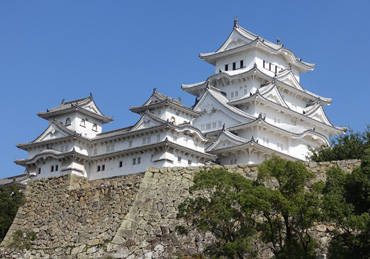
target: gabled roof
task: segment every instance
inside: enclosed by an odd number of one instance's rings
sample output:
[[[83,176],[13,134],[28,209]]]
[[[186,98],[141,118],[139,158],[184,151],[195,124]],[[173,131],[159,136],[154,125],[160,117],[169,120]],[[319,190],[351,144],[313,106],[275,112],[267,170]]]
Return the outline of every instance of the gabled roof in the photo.
[[[138,122],[132,127],[131,127],[129,131],[131,132],[136,131],[140,129],[153,127],[153,126],[157,126],[165,124],[169,123],[168,122],[163,120],[156,116],[152,113],[148,111],[145,111],[144,115],[143,113],[142,115]],[[152,122],[153,125],[145,126],[143,125],[148,121]]]
[[[291,70],[287,69],[280,73],[274,78],[278,86],[289,90],[294,92],[298,92],[299,93],[308,96],[306,97],[313,100],[317,99],[321,101],[323,105],[327,105],[331,103],[333,99],[320,96],[304,89],[303,88],[298,81]],[[289,81],[289,83],[286,82]]]
[[[202,152],[192,149],[186,147],[170,141],[166,138],[164,141],[138,146],[140,147],[134,147],[127,149],[122,150],[109,153],[100,155],[98,155],[91,157],[90,156],[91,160],[98,160],[104,158],[110,158],[116,156],[120,156],[128,154],[136,153],[140,153],[144,151],[153,149],[157,150],[161,148],[174,148],[194,155],[208,160],[214,160],[217,158],[213,155]]]
[[[320,100],[323,105],[327,105],[331,103],[333,99],[320,96],[304,89],[302,87],[297,80],[292,71],[288,69],[284,70],[279,73],[274,77],[272,77],[259,69],[255,66],[249,70],[245,69],[240,69],[232,71],[225,71],[221,70],[221,72],[212,75],[208,77],[206,81],[198,83],[186,85],[187,84],[182,84],[181,87],[184,91],[188,93],[196,96],[200,96],[204,93],[206,88],[210,84],[215,80],[221,79],[222,77],[226,78],[230,80],[234,79],[238,79],[240,77],[245,77],[250,75],[254,75],[267,81],[276,84],[278,88],[286,89],[291,92],[302,96],[309,100],[313,101]],[[291,84],[287,83],[288,80]]]
[[[39,135],[36,139],[30,142],[17,144],[17,147],[24,150],[28,150],[28,148],[33,147],[38,145],[46,145],[49,143],[53,143],[56,141],[65,141],[66,139],[73,138],[78,138],[82,140],[89,141],[88,139],[75,132],[70,130],[60,122],[57,120],[53,120],[48,126],[44,132]],[[60,133],[60,137],[59,135],[54,137],[48,137],[51,135],[55,135],[56,132]]]
[[[152,113],[148,111],[146,111],[135,125],[121,129],[111,131],[98,134],[91,142],[95,142],[113,138],[131,137],[138,134],[142,134],[157,131],[161,129],[173,129],[179,132],[189,131],[193,133],[198,135],[199,139],[206,142],[212,141],[204,135],[199,129],[187,123],[176,125],[168,121],[163,120]],[[141,127],[147,119],[153,122],[150,126],[146,127]]]
[[[203,95],[197,104],[195,105],[194,110],[200,109],[200,107],[202,103],[207,97],[211,97],[223,107],[233,113],[233,114],[243,118],[244,119],[253,120],[256,118],[251,115],[235,107],[228,104],[229,100],[222,94],[220,90],[214,87],[210,86]]]
[[[181,100],[177,100],[175,99],[162,94],[156,91],[155,87],[152,94],[150,97],[143,105],[139,106],[134,106],[130,108],[131,111],[139,114],[146,111],[147,110],[155,108],[159,108],[169,106],[173,107],[173,108],[189,114],[193,116],[199,116],[200,114],[192,110],[192,108],[185,105],[181,103]]]
[[[279,151],[270,148],[260,144],[252,137],[252,139],[238,145],[230,146],[224,148],[207,151],[208,152],[212,154],[221,154],[229,152],[234,152],[240,150],[248,150],[252,152],[253,151],[257,151],[267,155],[277,154],[279,156],[285,159],[294,161],[298,160],[300,160],[296,158]]]
[[[228,128],[228,130],[233,131],[243,130],[243,129],[252,127],[258,125],[264,126],[265,127],[271,129],[271,131],[277,132],[284,135],[288,135],[293,138],[297,139],[299,138],[303,138],[308,135],[312,135],[320,139],[324,143],[322,144],[330,145],[330,143],[328,139],[322,134],[318,132],[313,129],[308,129],[301,127],[292,125],[284,124],[279,124],[279,126],[274,125],[269,123],[264,120],[266,119],[261,117],[263,116],[259,116],[255,121],[247,123],[242,124]]]
[[[234,104],[235,104],[243,102],[244,103],[256,100],[257,99],[267,104],[274,106],[281,111],[285,111],[285,112],[294,116],[294,117],[301,118],[305,118],[306,121],[309,122],[313,123],[326,129],[327,131],[332,133],[331,137],[332,136],[335,136],[341,134],[343,134],[346,128],[341,127],[337,127],[331,124],[330,121],[324,122],[322,122],[318,120],[304,114],[302,114],[271,101],[266,98],[258,92],[255,92],[257,93],[250,95],[252,96],[245,97],[229,103]]]
[[[248,141],[243,138],[242,138],[231,133],[229,130],[225,129],[224,129],[218,137],[216,141],[208,147],[206,148],[206,152],[213,151],[211,150],[216,150],[219,145],[223,142],[229,143],[233,145],[233,146],[238,145],[244,144],[248,142]]]
[[[304,72],[309,71],[314,69],[314,64],[307,63],[296,57],[294,53],[282,45],[276,44],[261,38],[254,34],[237,25],[235,25],[231,33],[227,39],[221,47],[217,51],[209,53],[201,53],[200,56],[201,59],[211,64],[215,65],[218,58],[227,55],[232,54],[249,49],[254,48],[258,48],[263,50],[271,54],[282,55],[285,60],[289,63],[297,67],[300,72]]]
[[[42,118],[46,119],[50,119],[56,116],[73,112],[79,112],[92,117],[104,123],[112,122],[113,119],[104,115],[97,106],[90,93],[90,96],[85,98],[80,99],[66,102],[63,100],[61,104],[55,108],[49,109],[45,112],[39,112],[37,115]]]

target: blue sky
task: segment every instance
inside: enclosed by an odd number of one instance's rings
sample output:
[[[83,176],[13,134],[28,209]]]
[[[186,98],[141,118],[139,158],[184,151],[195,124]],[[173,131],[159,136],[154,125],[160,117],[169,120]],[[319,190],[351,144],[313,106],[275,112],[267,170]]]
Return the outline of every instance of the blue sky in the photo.
[[[333,97],[333,103],[324,109],[332,123],[337,126],[347,126],[362,131],[369,122],[370,70],[370,1],[364,1],[203,1],[74,1],[0,1],[0,106],[2,115],[1,138],[2,147],[0,157],[0,178],[23,173],[23,168],[14,164],[14,159],[26,158],[27,152],[16,149],[16,144],[33,141],[47,126],[47,121],[37,117],[36,113],[59,105],[63,99],[70,100],[86,97],[91,91],[102,112],[114,118],[114,122],[104,126],[104,130],[110,130],[134,124],[140,117],[129,111],[129,107],[140,105],[146,101],[155,86],[160,92],[175,98],[179,96],[186,105],[194,104],[194,97],[182,91],[179,85],[203,81],[214,72],[214,67],[200,60],[198,54],[217,50],[231,32],[234,18],[238,16],[240,26],[274,43],[278,36],[283,44],[304,61],[316,64],[316,70],[301,75],[301,83],[305,89],[325,97]]]

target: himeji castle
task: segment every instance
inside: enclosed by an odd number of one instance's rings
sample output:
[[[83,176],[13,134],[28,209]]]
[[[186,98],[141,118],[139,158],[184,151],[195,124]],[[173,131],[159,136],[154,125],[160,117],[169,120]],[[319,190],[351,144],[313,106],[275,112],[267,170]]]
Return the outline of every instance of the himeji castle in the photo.
[[[211,164],[227,165],[232,164],[257,164],[275,154],[289,160],[305,160],[309,152],[309,147],[314,148],[323,145],[329,145],[329,138],[344,133],[345,128],[332,126],[322,107],[330,104],[332,100],[307,91],[300,84],[300,74],[314,69],[314,65],[304,62],[277,40],[276,44],[266,40],[240,27],[235,19],[231,34],[217,51],[200,55],[200,58],[215,67],[215,73],[202,82],[182,85],[184,91],[196,97],[196,103],[191,107],[185,105],[179,100],[171,98],[160,93],[155,89],[147,101],[141,105],[129,108],[132,112],[137,113],[140,118],[135,125],[106,132],[102,130],[104,124],[112,122],[112,118],[107,116],[99,109],[92,96],[77,100],[63,102],[57,107],[38,113],[39,117],[48,120],[48,127],[32,142],[17,145],[17,147],[28,152],[28,158],[14,161],[25,168],[25,174],[33,178],[58,176],[62,174],[70,173],[86,177],[91,180],[146,171],[146,167],[200,166]]]

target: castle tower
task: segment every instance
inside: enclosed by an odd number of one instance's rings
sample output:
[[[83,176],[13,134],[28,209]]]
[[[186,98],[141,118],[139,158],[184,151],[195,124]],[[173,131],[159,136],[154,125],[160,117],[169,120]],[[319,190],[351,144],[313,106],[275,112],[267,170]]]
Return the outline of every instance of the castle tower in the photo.
[[[329,145],[329,138],[344,133],[344,128],[336,127],[331,124],[322,107],[330,104],[332,100],[312,93],[304,89],[300,84],[300,74],[314,69],[314,64],[303,62],[301,58],[297,58],[293,52],[283,46],[278,38],[276,44],[261,38],[239,26],[236,19],[231,34],[217,51],[200,55],[201,59],[215,66],[215,74],[208,77],[206,81],[189,85],[182,85],[183,90],[199,98],[193,110],[203,114],[194,119],[193,125],[199,128],[205,134],[216,138],[215,142],[205,150],[209,153],[216,154],[221,164],[241,164],[260,163],[275,153],[287,159],[294,160],[305,160],[309,152],[309,147],[315,148],[323,144]]]

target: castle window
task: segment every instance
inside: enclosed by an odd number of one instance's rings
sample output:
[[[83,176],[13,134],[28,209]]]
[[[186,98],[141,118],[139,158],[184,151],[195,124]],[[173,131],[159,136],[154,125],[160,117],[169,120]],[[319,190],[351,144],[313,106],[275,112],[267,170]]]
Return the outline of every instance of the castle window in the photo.
[[[41,174],[41,168],[38,168],[38,174]]]
[[[263,68],[266,68],[266,62],[267,61],[263,60]]]
[[[81,127],[85,127],[85,119],[81,119],[80,125]]]
[[[225,64],[225,71],[228,71],[228,64]]]
[[[123,162],[121,161],[119,161],[119,167],[121,168],[123,166]]]
[[[171,123],[175,125],[176,125],[175,117],[172,116],[171,119]]]
[[[269,64],[269,69],[271,72],[271,68],[272,64],[270,62]]]
[[[111,152],[114,151],[114,144],[110,145],[108,145],[107,148],[107,152]]]
[[[188,160],[188,165],[191,165],[192,163],[192,161],[190,160]]]
[[[141,162],[141,158],[139,156],[137,159],[137,164],[140,164]]]
[[[181,163],[182,159],[181,157],[178,157],[178,163]]]
[[[233,62],[233,70],[236,70],[236,62]]]
[[[278,68],[279,67],[275,66],[275,73],[277,73]]]
[[[106,170],[105,169],[105,165],[102,165],[102,171]]]
[[[240,60],[240,68],[243,68],[244,66],[244,61],[242,60]]]
[[[54,166],[52,164],[51,168],[51,172],[54,172]]]
[[[133,160],[132,164],[135,165],[136,165],[136,158],[133,158],[132,162]]]
[[[99,164],[97,167],[97,172],[101,171],[101,166]]]
[[[70,118],[66,118],[65,125],[66,126],[71,125],[71,119]]]
[[[55,165],[55,171],[58,171],[58,165]]]
[[[97,124],[95,122],[92,127],[93,132],[94,131],[97,131]]]

